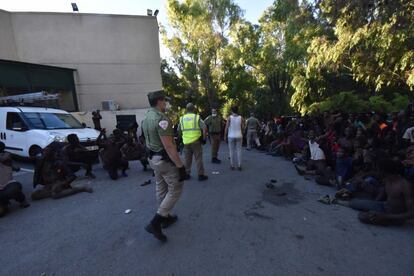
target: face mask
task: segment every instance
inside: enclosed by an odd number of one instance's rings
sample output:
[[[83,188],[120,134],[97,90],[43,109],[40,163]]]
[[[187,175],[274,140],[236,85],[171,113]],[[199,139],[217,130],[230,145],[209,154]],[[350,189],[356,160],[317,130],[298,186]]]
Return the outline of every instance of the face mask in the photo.
[[[217,116],[217,113],[212,113],[212,116]]]
[[[170,110],[171,109],[171,105],[168,101],[166,104],[166,110]]]

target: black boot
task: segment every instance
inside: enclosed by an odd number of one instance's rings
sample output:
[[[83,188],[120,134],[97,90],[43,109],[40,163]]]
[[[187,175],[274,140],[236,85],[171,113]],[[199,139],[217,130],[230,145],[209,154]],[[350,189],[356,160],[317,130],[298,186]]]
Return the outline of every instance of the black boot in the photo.
[[[221,162],[222,161],[217,158],[212,158],[212,163],[216,164],[220,164]]]
[[[161,228],[161,223],[166,219],[158,214],[156,214],[150,223],[150,224],[145,227],[145,230],[150,233],[153,234],[155,238],[162,242],[166,242],[167,241],[167,237],[163,234]]]
[[[178,220],[178,217],[175,215],[170,215],[169,213],[168,217],[164,218],[163,219],[162,223],[161,224],[162,228],[167,228],[173,224]]]
[[[198,180],[201,181],[205,181],[209,178],[207,176],[203,175],[199,175]]]

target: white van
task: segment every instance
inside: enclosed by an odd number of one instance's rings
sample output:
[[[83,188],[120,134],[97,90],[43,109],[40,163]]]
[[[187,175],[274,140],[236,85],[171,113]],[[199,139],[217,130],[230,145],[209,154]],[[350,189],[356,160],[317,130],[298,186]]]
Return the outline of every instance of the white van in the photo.
[[[44,148],[54,141],[65,143],[68,134],[76,134],[79,138],[82,144],[89,150],[97,152],[96,140],[100,133],[94,129],[84,128],[80,122],[67,112],[62,110],[48,108],[28,107],[0,107],[0,139],[6,146],[6,150],[13,154],[24,157],[34,157]]]

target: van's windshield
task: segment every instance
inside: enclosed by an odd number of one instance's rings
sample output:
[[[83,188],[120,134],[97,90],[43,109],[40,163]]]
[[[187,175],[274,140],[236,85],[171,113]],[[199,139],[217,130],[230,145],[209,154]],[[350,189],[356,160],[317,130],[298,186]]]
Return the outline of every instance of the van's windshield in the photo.
[[[22,114],[26,120],[29,124],[31,129],[77,129],[82,128],[81,123],[75,119],[72,115],[68,114],[56,113],[50,113],[30,112],[26,112]]]

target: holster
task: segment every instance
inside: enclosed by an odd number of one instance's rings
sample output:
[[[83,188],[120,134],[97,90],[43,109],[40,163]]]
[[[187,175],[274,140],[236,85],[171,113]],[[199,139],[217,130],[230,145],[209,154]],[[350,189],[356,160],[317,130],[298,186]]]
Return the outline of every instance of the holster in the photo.
[[[163,157],[160,159],[162,160],[173,163],[169,156],[165,150],[163,150],[159,152],[155,152],[148,149],[147,148],[148,155],[150,160],[151,158],[152,160],[153,156],[159,156]]]

